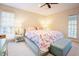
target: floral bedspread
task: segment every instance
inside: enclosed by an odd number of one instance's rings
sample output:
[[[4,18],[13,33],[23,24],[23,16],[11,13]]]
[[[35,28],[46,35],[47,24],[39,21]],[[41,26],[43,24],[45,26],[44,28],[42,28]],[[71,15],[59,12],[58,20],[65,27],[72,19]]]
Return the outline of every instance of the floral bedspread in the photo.
[[[41,51],[45,52],[49,50],[48,49],[50,46],[50,44],[59,39],[63,38],[63,34],[61,32],[55,31],[49,31],[39,30],[35,30],[33,31],[27,32],[26,35],[28,38],[34,42],[35,42],[35,44],[39,47]]]

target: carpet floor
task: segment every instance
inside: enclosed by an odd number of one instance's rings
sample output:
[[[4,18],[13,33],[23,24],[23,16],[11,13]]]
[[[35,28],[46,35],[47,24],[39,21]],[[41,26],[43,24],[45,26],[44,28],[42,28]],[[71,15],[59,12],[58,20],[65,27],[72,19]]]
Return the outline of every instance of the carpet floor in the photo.
[[[35,55],[31,49],[27,46],[28,45],[23,42],[19,42],[17,43],[13,42],[9,42],[8,45],[8,56],[35,56]],[[69,56],[79,56],[79,44],[77,43],[72,43],[72,47],[68,54],[66,55]],[[54,56],[51,54],[49,52],[47,56]]]
[[[15,42],[11,42],[9,43],[8,44],[8,56],[34,56],[35,55],[29,47],[23,42],[13,43]]]

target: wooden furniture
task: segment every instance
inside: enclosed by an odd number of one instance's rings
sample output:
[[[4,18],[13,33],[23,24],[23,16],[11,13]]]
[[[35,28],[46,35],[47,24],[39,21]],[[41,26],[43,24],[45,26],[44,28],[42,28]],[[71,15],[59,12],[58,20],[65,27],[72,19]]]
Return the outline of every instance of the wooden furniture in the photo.
[[[0,35],[0,39],[5,38],[6,38],[6,35]]]
[[[16,41],[16,42],[20,42],[24,41],[24,36],[22,35],[16,35],[16,39],[15,37]]]

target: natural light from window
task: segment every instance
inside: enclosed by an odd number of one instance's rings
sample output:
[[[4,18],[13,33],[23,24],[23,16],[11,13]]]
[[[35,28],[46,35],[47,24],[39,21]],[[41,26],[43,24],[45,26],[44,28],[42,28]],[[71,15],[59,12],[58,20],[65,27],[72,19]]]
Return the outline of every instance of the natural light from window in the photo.
[[[68,37],[73,38],[77,38],[77,15],[71,15],[73,16],[69,16],[68,23]]]

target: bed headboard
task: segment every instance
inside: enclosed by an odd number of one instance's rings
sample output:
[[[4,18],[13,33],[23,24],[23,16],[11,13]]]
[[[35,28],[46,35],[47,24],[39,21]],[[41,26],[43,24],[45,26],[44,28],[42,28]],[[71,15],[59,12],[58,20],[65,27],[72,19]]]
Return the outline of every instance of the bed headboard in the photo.
[[[37,30],[44,29],[40,26],[29,26],[26,28],[26,32],[29,31]]]

